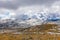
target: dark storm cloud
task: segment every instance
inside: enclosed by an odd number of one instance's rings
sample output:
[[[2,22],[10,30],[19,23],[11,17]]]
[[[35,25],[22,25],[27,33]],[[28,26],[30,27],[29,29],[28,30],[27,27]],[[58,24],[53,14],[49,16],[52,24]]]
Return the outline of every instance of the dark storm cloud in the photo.
[[[60,1],[58,0],[15,0],[11,1],[0,1],[0,8],[4,8],[11,9],[16,9],[21,6],[25,6],[36,5],[48,5],[48,6],[57,1]]]

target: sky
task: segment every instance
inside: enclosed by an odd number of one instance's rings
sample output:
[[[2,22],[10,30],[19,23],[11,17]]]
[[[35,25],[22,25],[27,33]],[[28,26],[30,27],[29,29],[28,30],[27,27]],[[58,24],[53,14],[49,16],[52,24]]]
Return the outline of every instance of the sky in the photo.
[[[38,16],[36,17],[39,18],[39,16],[42,16],[38,14],[41,14],[41,12],[46,20],[47,17],[47,15],[53,14],[57,14],[60,15],[60,0],[0,0],[0,18],[3,19],[15,18],[19,18],[22,14],[27,15],[29,16],[27,17],[32,17],[34,15]],[[41,19],[42,18],[40,18],[40,19]],[[46,18],[45,18],[45,17],[46,17]]]

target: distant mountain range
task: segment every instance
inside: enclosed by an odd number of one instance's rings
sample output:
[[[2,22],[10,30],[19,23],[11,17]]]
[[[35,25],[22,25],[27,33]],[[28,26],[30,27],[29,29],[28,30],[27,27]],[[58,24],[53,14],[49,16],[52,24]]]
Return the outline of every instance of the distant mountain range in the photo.
[[[6,27],[6,28],[9,27],[16,27],[20,28],[18,27],[23,28],[29,27],[35,25],[39,25],[47,21],[56,21],[60,20],[60,15],[55,13],[50,13],[46,15],[46,13],[37,13],[35,14],[30,15],[24,14],[22,14],[15,16],[15,20],[10,19],[12,18],[4,20],[1,22],[0,22],[0,26],[1,28]],[[5,20],[6,22],[4,22]],[[1,21],[1,18],[0,20]],[[7,21],[7,20],[8,20],[9,21]]]
[[[55,21],[60,20],[60,14],[56,13],[46,13],[48,14],[44,13],[38,13],[30,15],[25,14],[21,14],[15,17],[19,20],[24,20],[22,21],[26,20],[35,19],[39,19],[43,21],[47,20],[51,21]]]

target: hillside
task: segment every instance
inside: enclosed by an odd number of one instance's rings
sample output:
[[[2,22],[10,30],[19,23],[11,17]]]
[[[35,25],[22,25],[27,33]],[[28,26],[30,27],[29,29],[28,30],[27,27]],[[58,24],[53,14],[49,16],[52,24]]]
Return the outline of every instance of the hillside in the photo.
[[[0,39],[3,40],[56,40],[54,39],[59,40],[60,40],[60,35],[59,30],[57,30],[59,26],[56,24],[41,24],[43,25],[38,25],[29,27],[27,28],[23,28],[13,29],[13,30],[17,30],[15,31],[10,32],[12,31],[9,32],[9,29],[5,29],[6,32],[5,32],[1,34],[0,32]],[[8,31],[7,32],[7,30],[8,30]],[[11,30],[12,30],[12,29],[11,29]]]

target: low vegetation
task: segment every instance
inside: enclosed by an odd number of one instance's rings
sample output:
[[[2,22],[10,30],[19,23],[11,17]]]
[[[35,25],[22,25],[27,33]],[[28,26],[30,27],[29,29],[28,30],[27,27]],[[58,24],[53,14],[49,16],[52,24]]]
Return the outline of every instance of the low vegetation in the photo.
[[[22,32],[22,34],[18,34],[8,33],[3,33],[1,34],[0,32],[0,40],[60,40],[60,34],[55,34],[56,33],[58,32],[56,32],[52,30],[49,29],[56,29],[58,25],[54,24],[42,24],[44,25],[39,25],[32,27],[27,28],[19,30],[20,29],[16,29],[19,31],[17,32]],[[55,32],[53,35],[52,33],[46,33],[48,32],[52,32],[50,31]]]

